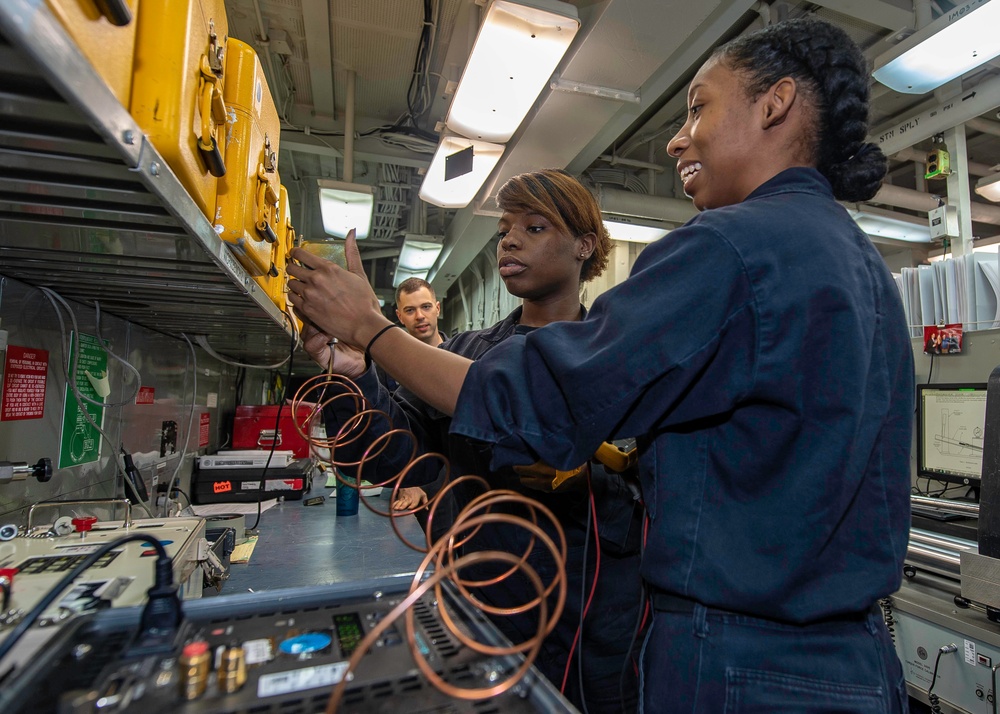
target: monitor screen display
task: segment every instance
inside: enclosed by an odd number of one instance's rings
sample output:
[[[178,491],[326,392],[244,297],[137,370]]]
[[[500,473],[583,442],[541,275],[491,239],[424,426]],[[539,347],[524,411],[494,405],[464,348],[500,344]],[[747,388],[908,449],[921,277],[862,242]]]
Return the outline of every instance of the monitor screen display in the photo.
[[[917,472],[919,476],[945,481],[978,485],[982,472],[984,433],[987,391],[985,383],[918,385],[917,404]]]

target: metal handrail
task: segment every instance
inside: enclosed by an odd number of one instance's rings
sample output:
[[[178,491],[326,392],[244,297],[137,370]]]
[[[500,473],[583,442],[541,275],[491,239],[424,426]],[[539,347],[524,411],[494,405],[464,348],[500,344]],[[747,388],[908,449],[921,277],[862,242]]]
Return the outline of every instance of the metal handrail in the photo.
[[[125,504],[125,517],[123,523],[123,527],[127,529],[133,525],[131,514],[131,503],[128,499],[122,498],[116,498],[112,499],[81,500],[75,501],[50,501],[33,504],[28,510],[27,528],[26,532],[31,533],[33,525],[33,516],[36,509],[58,507],[63,507],[69,505],[119,504]]]

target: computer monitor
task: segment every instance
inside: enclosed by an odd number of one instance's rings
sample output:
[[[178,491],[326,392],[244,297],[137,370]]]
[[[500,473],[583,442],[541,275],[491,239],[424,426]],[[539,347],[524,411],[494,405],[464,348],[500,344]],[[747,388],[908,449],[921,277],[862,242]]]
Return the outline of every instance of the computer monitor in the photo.
[[[987,383],[966,383],[962,384],[922,384],[917,386],[917,476],[943,481],[979,487],[982,474],[983,448],[987,393]]]

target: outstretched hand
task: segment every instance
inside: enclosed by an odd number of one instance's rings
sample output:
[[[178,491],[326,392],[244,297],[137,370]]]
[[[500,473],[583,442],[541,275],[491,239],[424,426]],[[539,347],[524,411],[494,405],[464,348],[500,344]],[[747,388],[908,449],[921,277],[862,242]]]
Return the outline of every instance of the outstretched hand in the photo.
[[[367,341],[386,321],[379,308],[378,301],[367,279],[358,249],[353,229],[347,236],[345,247],[348,270],[301,248],[295,248],[289,253],[288,274],[289,300],[301,316],[329,338],[333,338],[359,349],[363,349]]]
[[[393,501],[392,506],[393,510],[409,510],[419,508],[428,502],[428,497],[425,491],[419,487],[403,487],[398,490],[396,500]]]

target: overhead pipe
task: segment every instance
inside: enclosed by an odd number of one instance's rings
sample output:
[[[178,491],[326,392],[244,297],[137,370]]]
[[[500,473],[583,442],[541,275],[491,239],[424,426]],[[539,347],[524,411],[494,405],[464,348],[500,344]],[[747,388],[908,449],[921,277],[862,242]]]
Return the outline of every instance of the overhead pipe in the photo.
[[[755,12],[759,15],[765,28],[771,25],[771,9],[769,4],[760,0],[757,1],[750,9],[750,11]]]
[[[645,161],[633,159],[629,159],[613,155],[605,154],[598,157],[600,160],[605,162],[612,166],[624,166],[649,170],[657,173],[661,173],[667,170],[663,165],[650,161]]]
[[[894,153],[892,158],[903,161],[911,161],[921,164],[926,163],[926,153],[912,147],[910,147]],[[975,162],[967,162],[968,171],[971,176],[983,176],[988,175],[994,172],[990,166],[986,164]],[[966,126],[971,128],[971,122],[966,122]]]
[[[347,73],[345,115],[343,180],[351,184],[354,180],[354,144],[355,122],[355,105],[356,71],[350,68]]]
[[[924,212],[928,212],[940,206],[942,201],[932,194],[884,183],[878,193],[866,203],[882,204],[894,207]],[[1000,225],[1000,207],[976,203],[972,203],[970,207],[971,220],[975,222]]]
[[[967,128],[984,133],[990,134],[994,136],[1000,136],[1000,123],[995,122],[978,117],[974,117],[965,122]]]
[[[927,26],[932,20],[933,15],[932,13],[931,0],[914,0],[914,29],[919,30]]]
[[[267,67],[269,76],[271,80],[271,85],[272,91],[276,91],[279,81],[274,69],[270,48],[270,42],[265,23],[262,14],[259,0],[252,0],[258,27],[258,41],[261,46],[264,62]]]
[[[993,76],[963,90],[959,96],[939,101],[912,114],[901,114],[873,128],[867,140],[877,143],[885,155],[891,155],[963,123],[979,131],[991,131],[995,122],[980,123],[979,115],[995,110],[1000,103],[1000,76]]]
[[[646,174],[647,192],[652,195],[655,195],[656,185],[656,176],[659,172],[652,168],[648,168]],[[655,154],[655,148],[652,141],[647,144],[647,163],[654,164]]]
[[[646,195],[599,185],[593,190],[602,211],[628,216],[657,220],[678,224],[683,224],[699,213],[690,200]]]
[[[360,251],[362,259],[366,261],[374,261],[378,259],[391,258],[398,258],[400,251],[398,248],[392,247],[394,248],[382,248],[371,250],[362,250]],[[363,242],[367,244],[367,241],[359,241],[359,244]]]

